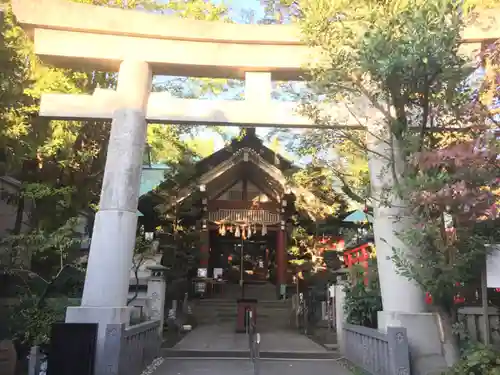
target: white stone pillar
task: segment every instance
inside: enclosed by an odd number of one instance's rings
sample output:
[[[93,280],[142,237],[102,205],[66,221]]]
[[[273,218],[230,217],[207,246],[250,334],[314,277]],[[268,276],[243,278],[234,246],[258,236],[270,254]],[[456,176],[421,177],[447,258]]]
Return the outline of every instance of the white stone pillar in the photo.
[[[398,176],[403,162],[401,152],[397,145],[391,146],[391,139],[388,129],[373,122],[368,125],[367,143],[371,186],[371,193],[373,198],[374,218],[373,223],[379,278],[384,312],[420,313],[425,311],[423,291],[416,283],[399,274],[392,260],[394,249],[409,252],[408,247],[398,238],[397,233],[407,229],[409,224],[407,213],[405,209],[405,204],[399,197],[395,189],[394,171]],[[395,170],[391,166],[391,160],[396,159]]]
[[[120,108],[114,111],[101,194],[99,211],[96,215],[88,262],[81,307],[68,308],[66,315],[66,323],[99,323],[96,353],[96,375],[104,375],[107,370],[106,357],[103,355],[107,324],[129,324],[130,310],[126,305],[129,286],[129,279],[136,233],[138,197],[143,154],[147,128],[145,117],[152,81],[152,72],[149,64],[141,61],[127,60],[121,64],[118,76],[117,92],[121,102]]]
[[[245,100],[254,103],[264,104],[263,105],[267,104],[271,101],[272,89],[272,77],[271,73],[267,72],[245,72]]]
[[[335,286],[334,301],[335,321],[335,325],[337,337],[337,342],[339,346],[339,349],[342,354],[345,354],[345,346],[344,333],[343,328],[346,321],[346,317],[344,311],[345,297],[344,286],[344,282],[338,282]]]
[[[374,211],[374,233],[379,277],[382,296],[383,311],[378,312],[378,329],[385,332],[388,326],[406,327],[408,340],[410,345],[410,354],[412,366],[412,375],[426,375],[432,373],[441,373],[446,367],[445,355],[446,351],[441,335],[441,327],[435,314],[427,313],[424,298],[424,291],[414,282],[399,274],[392,260],[394,248],[408,254],[419,249],[410,249],[399,239],[397,234],[407,229],[412,224],[405,209],[405,202],[401,200],[395,190],[394,175],[399,176],[404,161],[401,150],[396,143],[392,148],[388,130],[382,132],[377,125],[371,123],[368,127],[368,149],[376,152],[368,152]],[[395,170],[391,166],[393,157],[396,161]]]
[[[122,106],[114,113],[109,143],[99,209],[95,220],[82,302],[82,306],[110,307],[125,306],[127,300],[130,270],[132,265],[132,257],[136,233],[138,196],[144,147],[146,140],[146,130],[145,113],[151,86],[152,73],[149,65],[143,62],[124,61],[120,68],[117,91],[122,101]]]
[[[148,267],[151,272],[147,285],[147,296],[150,300],[150,318],[154,320],[159,319],[160,321],[160,328],[159,332],[161,336],[163,332],[165,303],[166,285],[165,277],[164,273],[167,268],[161,265],[153,265]]]

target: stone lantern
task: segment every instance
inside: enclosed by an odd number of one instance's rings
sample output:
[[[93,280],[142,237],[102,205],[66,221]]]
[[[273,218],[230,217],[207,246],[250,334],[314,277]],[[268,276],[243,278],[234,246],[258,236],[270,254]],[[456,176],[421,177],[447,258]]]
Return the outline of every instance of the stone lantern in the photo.
[[[164,315],[164,311],[166,288],[165,272],[167,268],[159,264],[147,266],[150,271],[150,276],[148,280],[147,287],[147,296],[150,301],[150,318],[154,320],[159,318],[160,322],[160,335],[163,331]]]

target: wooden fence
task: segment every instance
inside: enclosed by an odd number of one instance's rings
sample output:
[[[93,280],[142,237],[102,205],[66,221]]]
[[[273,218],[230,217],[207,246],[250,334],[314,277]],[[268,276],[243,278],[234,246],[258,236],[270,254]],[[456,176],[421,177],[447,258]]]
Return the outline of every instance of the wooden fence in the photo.
[[[387,327],[387,333],[383,333],[374,329],[345,323],[344,326],[344,340],[345,356],[350,362],[370,375],[409,375],[410,371],[409,350],[406,329],[401,327]]]
[[[484,316],[482,307],[463,307],[458,310],[459,317],[459,321],[463,322],[470,339],[477,342],[484,342],[485,337],[484,326]],[[500,347],[500,309],[495,307],[489,307],[488,309],[489,327],[490,343],[496,347]]]

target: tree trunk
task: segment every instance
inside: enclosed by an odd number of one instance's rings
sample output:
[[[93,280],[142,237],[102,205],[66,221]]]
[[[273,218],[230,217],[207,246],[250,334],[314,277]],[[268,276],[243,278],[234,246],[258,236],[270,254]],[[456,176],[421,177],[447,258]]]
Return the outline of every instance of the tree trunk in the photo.
[[[11,251],[10,264],[13,265],[18,265],[29,268],[31,261],[31,254],[28,253],[29,249],[20,250],[20,252],[24,252],[24,254],[19,253],[15,252],[18,245],[18,241],[17,240],[12,243]],[[21,234],[23,222],[25,206],[25,199],[22,193],[22,188],[19,189],[18,196],[18,200],[17,204],[16,215],[14,225],[12,232],[13,235],[17,235]]]
[[[134,294],[132,298],[128,299],[127,304],[128,307],[133,301],[137,299],[139,292],[139,280],[138,273],[140,265],[136,267],[135,266],[134,273],[135,281],[136,281]]]
[[[439,309],[437,313],[438,314],[439,322],[442,333],[443,348],[443,352],[446,363],[449,367],[453,366],[460,358],[460,353],[458,336],[453,332],[454,317],[448,312],[443,310],[444,309]]]
[[[21,189],[19,192],[19,197],[17,206],[16,215],[13,231],[14,236],[15,235],[19,235],[21,232],[22,228],[23,220],[25,205],[25,199]]]

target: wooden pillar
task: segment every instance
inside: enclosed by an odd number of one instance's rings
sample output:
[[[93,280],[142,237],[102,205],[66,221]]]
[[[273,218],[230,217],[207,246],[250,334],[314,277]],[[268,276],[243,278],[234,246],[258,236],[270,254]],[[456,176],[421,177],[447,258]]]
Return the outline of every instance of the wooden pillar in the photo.
[[[200,268],[208,268],[208,262],[210,254],[210,248],[209,231],[206,218],[201,221],[200,236]]]
[[[287,275],[287,262],[285,242],[285,221],[282,220],[279,227],[277,231],[276,250],[276,264],[277,270],[276,274],[277,278],[277,287],[287,283],[286,277]]]
[[[268,279],[268,275],[269,261],[269,250],[266,246],[265,252],[264,269],[264,276],[266,280]]]
[[[208,264],[210,253],[210,241],[208,219],[208,199],[205,185],[200,185],[201,205],[200,235],[200,268],[207,268],[208,272]]]

